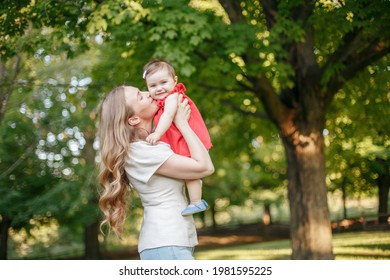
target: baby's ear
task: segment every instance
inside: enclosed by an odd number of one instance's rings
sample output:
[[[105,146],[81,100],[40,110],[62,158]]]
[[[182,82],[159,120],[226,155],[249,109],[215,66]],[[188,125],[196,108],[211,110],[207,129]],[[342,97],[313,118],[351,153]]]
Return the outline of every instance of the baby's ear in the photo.
[[[136,116],[132,117],[131,116],[128,120],[128,124],[132,126],[137,126],[135,125],[139,124],[140,120],[140,118]]]

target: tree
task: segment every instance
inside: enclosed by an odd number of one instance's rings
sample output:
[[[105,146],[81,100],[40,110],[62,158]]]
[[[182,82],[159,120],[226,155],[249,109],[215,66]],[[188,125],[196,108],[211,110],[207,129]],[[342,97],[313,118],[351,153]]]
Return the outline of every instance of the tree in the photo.
[[[92,8],[96,5],[95,1],[82,0],[66,1],[65,2],[59,1],[44,1],[32,2],[28,0],[15,1],[9,0],[5,0],[0,3],[0,10],[2,15],[0,19],[0,96],[0,125],[6,111],[7,105],[7,101],[10,97],[16,85],[18,75],[20,71],[21,58],[21,54],[33,55],[37,50],[37,46],[50,53],[61,53],[66,52],[68,57],[72,57],[79,52],[87,49],[86,41],[88,38],[84,37],[82,32],[87,23],[86,19]]]
[[[390,185],[387,181],[389,177],[389,132],[387,128],[387,120],[389,116],[388,104],[389,98],[386,94],[388,80],[387,59],[383,59],[368,68],[351,81],[335,96],[335,100],[328,113],[326,140],[328,163],[327,161],[328,177],[332,183],[329,187],[332,192],[341,188],[343,195],[343,199],[375,194],[378,198],[378,223],[387,223],[388,211],[388,198]],[[347,219],[347,212],[344,208],[344,219]],[[357,102],[360,98],[363,102]]]
[[[278,131],[286,153],[288,186],[291,220],[292,259],[333,259],[332,237],[328,210],[323,131],[325,127],[327,111],[338,91],[350,80],[369,65],[389,53],[389,23],[383,11],[389,10],[389,1],[266,1],[231,1],[219,0],[220,6],[215,3],[208,5],[201,1],[192,1],[189,6],[183,1],[142,1],[145,11],[135,4],[123,5],[121,10],[109,10],[109,3],[103,3],[99,8],[111,11],[91,20],[90,25],[102,32],[106,41],[115,43],[122,50],[121,55],[127,59],[146,56],[165,57],[175,65],[183,76],[191,76],[193,83],[213,94],[214,101],[226,101],[248,115],[267,117]],[[118,36],[127,36],[127,44],[121,43]],[[131,79],[136,72],[128,70],[129,75]],[[136,59],[133,67],[140,69]],[[228,74],[231,79],[223,79]],[[200,93],[193,91],[195,97]]]
[[[28,233],[33,220],[37,220],[41,224],[55,220],[61,225],[76,228],[83,224],[87,237],[85,241],[85,257],[89,259],[99,258],[98,230],[97,226],[99,217],[96,201],[96,176],[94,160],[95,156],[93,145],[96,113],[86,109],[97,97],[85,94],[89,78],[76,77],[83,74],[83,58],[79,58],[77,67],[72,67],[72,61],[65,62],[63,57],[46,54],[42,55],[35,54],[34,58],[25,59],[23,70],[18,78],[24,84],[15,86],[16,92],[11,97],[4,124],[0,127],[1,139],[1,157],[0,190],[2,197],[0,204],[0,213],[3,219],[3,229],[1,237],[4,242],[1,247],[2,252],[6,252],[8,231],[6,227],[11,227],[15,232],[22,229]],[[92,65],[89,58],[87,63]]]
[[[269,37],[269,45],[273,48],[274,60],[271,65],[280,71],[258,71],[248,71],[245,76],[252,87],[254,93],[261,101],[269,117],[278,129],[285,148],[288,166],[288,186],[291,217],[291,228],[293,259],[332,259],[331,232],[326,196],[324,146],[323,131],[325,127],[326,113],[335,95],[345,83],[374,61],[389,53],[387,24],[382,11],[389,7],[387,2],[350,1],[331,3],[324,1],[257,1],[252,5],[242,2],[220,1],[227,11],[232,24],[238,24],[256,18],[254,12],[262,10]],[[242,55],[246,68],[263,63],[259,57],[262,47],[258,45],[258,49]],[[278,72],[288,79],[278,92],[272,82]],[[283,75],[278,68],[283,66],[287,68]],[[270,53],[270,48],[264,52]]]
[[[0,259],[7,259],[8,234],[11,227],[16,231],[23,229],[28,233],[33,226],[30,220],[35,219],[39,224],[43,224],[49,221],[43,218],[54,216],[64,210],[64,204],[53,204],[52,201],[58,201],[60,196],[59,188],[53,187],[60,182],[58,178],[55,174],[53,166],[49,166],[35,156],[36,148],[41,137],[41,130],[34,125],[32,119],[37,119],[37,112],[30,111],[28,107],[21,106],[20,110],[27,109],[22,115],[18,110],[9,110],[5,119],[5,124],[0,127],[1,142],[0,157],[1,168],[0,179],[0,196],[1,234]]]
[[[185,82],[192,88],[191,97],[204,106],[226,106],[249,116],[269,119],[284,145],[287,164],[288,192],[290,206],[292,259],[332,259],[331,230],[326,194],[327,194],[323,132],[326,124],[326,114],[336,94],[349,81],[369,65],[389,54],[389,24],[384,11],[389,11],[390,2],[379,0],[312,1],[306,0],[276,1],[266,0],[249,1],[241,0],[231,1],[223,0],[211,2],[203,1],[166,0],[156,1],[102,1],[98,6],[92,1],[68,1],[76,5],[65,6],[75,13],[64,13],[59,5],[51,11],[59,18],[47,23],[62,24],[68,28],[62,33],[56,28],[62,40],[66,34],[80,34],[81,29],[86,27],[90,34],[100,36],[104,47],[109,48],[113,55],[122,59],[118,64],[105,63],[106,70],[101,89],[105,91],[115,83],[123,82],[141,85],[140,77],[143,64],[151,57],[164,57],[172,62]],[[256,121],[243,136],[250,141],[263,133]],[[72,50],[76,46],[83,47],[83,39],[79,44],[64,44],[66,48]],[[205,118],[209,120],[219,114],[209,110]],[[214,130],[218,130],[218,119],[209,123]],[[210,99],[201,98],[206,90]],[[89,19],[85,20],[72,20],[68,24],[67,17],[73,19]],[[79,9],[89,3],[89,9]],[[108,58],[110,53],[101,53]],[[79,15],[87,12],[86,17]]]
[[[31,202],[37,201],[59,210],[50,212],[57,220],[70,222],[71,218],[82,219],[85,226],[85,248],[86,258],[91,259],[99,258],[99,250],[97,220],[95,183],[91,178],[94,174],[94,156],[93,152],[94,127],[93,112],[88,112],[83,104],[93,103],[94,97],[79,98],[80,92],[76,96],[74,105],[69,102],[61,102],[63,97],[69,99],[71,95],[83,90],[76,77],[72,77],[70,84],[61,84],[60,80],[66,80],[65,76],[57,77],[67,69],[62,63],[62,70],[54,69],[51,73],[47,70],[39,72],[38,62],[33,62],[34,58],[48,63],[59,58],[64,53],[70,58],[86,50],[88,38],[84,32],[88,16],[98,2],[92,1],[56,1],[41,1],[37,2],[25,1],[3,1],[0,5],[0,9],[2,13],[0,29],[0,72],[2,77],[0,87],[0,122],[8,111],[8,101],[15,92],[27,92],[26,95],[32,93],[34,105],[27,103],[26,107],[40,116],[29,125],[42,128],[43,132],[39,136],[35,130],[32,134],[37,136],[31,143],[31,152],[30,156],[34,162],[39,161],[35,166],[50,166],[49,170],[35,173],[53,174],[58,183],[50,182],[42,185],[43,193],[22,191],[29,196]],[[6,251],[6,243],[9,226],[21,228],[28,227],[28,221],[40,215],[45,208],[31,207],[25,214],[26,218],[15,224],[15,218],[8,215],[17,213],[7,210],[2,201],[1,206],[2,227],[1,236],[1,249]],[[18,180],[29,177],[21,167],[6,170],[4,180],[15,177],[19,173]],[[56,197],[62,194],[65,198],[58,207],[54,205],[53,200],[53,192]],[[77,158],[81,155],[74,155],[82,148],[84,139],[86,143],[84,151],[86,162]],[[21,62],[33,64],[31,72],[21,71]],[[70,118],[74,109],[81,120],[86,117],[81,112],[88,115],[86,122],[77,122],[77,118]],[[24,205],[24,196],[15,196],[14,205]],[[3,184],[0,189],[6,193],[10,184]],[[52,108],[53,103],[52,97],[61,104]],[[24,184],[19,182],[19,187],[26,185],[27,189],[33,185]],[[85,129],[86,140],[79,130]],[[79,203],[77,212],[73,207],[74,203]],[[52,113],[55,117],[49,123],[48,119]],[[38,156],[46,157],[43,161],[36,158]],[[92,201],[93,206],[83,201]],[[20,157],[15,153],[11,153],[16,158]],[[65,90],[74,90],[67,94]],[[62,120],[58,120],[58,116],[63,116]],[[20,123],[16,122],[15,126],[19,127]],[[76,175],[75,169],[81,172]],[[5,71],[5,67],[13,71]],[[71,122],[75,122],[73,126],[69,126]],[[45,140],[54,138],[52,142]],[[50,159],[51,155],[58,159]],[[45,78],[45,72],[50,74]],[[50,190],[46,196],[45,190]],[[39,108],[44,104],[45,109]],[[6,124],[1,127],[7,129]],[[75,151],[75,146],[80,146]],[[72,85],[75,81],[78,85]],[[48,204],[46,200],[53,202]],[[44,81],[39,79],[48,78]],[[16,108],[21,105],[17,103]],[[40,141],[45,142],[43,146]]]

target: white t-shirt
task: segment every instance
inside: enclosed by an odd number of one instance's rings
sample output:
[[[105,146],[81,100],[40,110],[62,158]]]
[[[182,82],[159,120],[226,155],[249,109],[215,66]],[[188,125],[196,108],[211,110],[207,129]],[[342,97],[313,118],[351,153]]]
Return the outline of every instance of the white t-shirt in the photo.
[[[193,216],[182,216],[181,211],[188,205],[184,187],[184,181],[155,174],[156,171],[173,153],[168,144],[160,142],[155,145],[151,145],[144,141],[130,143],[129,156],[127,157],[125,169],[130,182],[140,196],[144,210],[143,221],[139,238],[138,247],[139,253],[145,249],[155,248],[165,246],[183,246],[192,247],[198,244],[196,231]]]

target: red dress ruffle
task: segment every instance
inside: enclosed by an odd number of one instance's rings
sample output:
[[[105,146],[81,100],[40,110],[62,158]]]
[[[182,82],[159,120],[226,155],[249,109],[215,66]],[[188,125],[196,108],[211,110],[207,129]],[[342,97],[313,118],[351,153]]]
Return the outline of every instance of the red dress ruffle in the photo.
[[[188,121],[190,126],[201,141],[208,150],[212,147],[212,144],[210,136],[206,126],[200,112],[193,101],[185,94],[186,90],[185,86],[181,83],[178,83],[170,94],[175,93],[183,94],[183,97],[187,99],[191,110],[191,115]],[[160,140],[170,145],[172,150],[176,153],[185,156],[190,156],[190,152],[186,142],[184,138],[180,132],[177,128],[173,122],[168,130],[163,134]],[[154,118],[154,124],[156,128],[162,115],[164,111],[165,100],[170,95],[168,95],[163,99],[157,100],[157,102],[159,109],[157,113]]]

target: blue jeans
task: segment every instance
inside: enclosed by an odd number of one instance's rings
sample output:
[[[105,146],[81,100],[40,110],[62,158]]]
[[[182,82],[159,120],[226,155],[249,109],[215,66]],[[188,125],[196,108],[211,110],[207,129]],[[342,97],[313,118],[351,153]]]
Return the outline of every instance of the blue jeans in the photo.
[[[165,246],[163,247],[154,248],[150,249],[146,249],[141,252],[140,253],[140,259],[143,260],[194,260],[193,254],[194,252],[194,247],[172,246]]]

